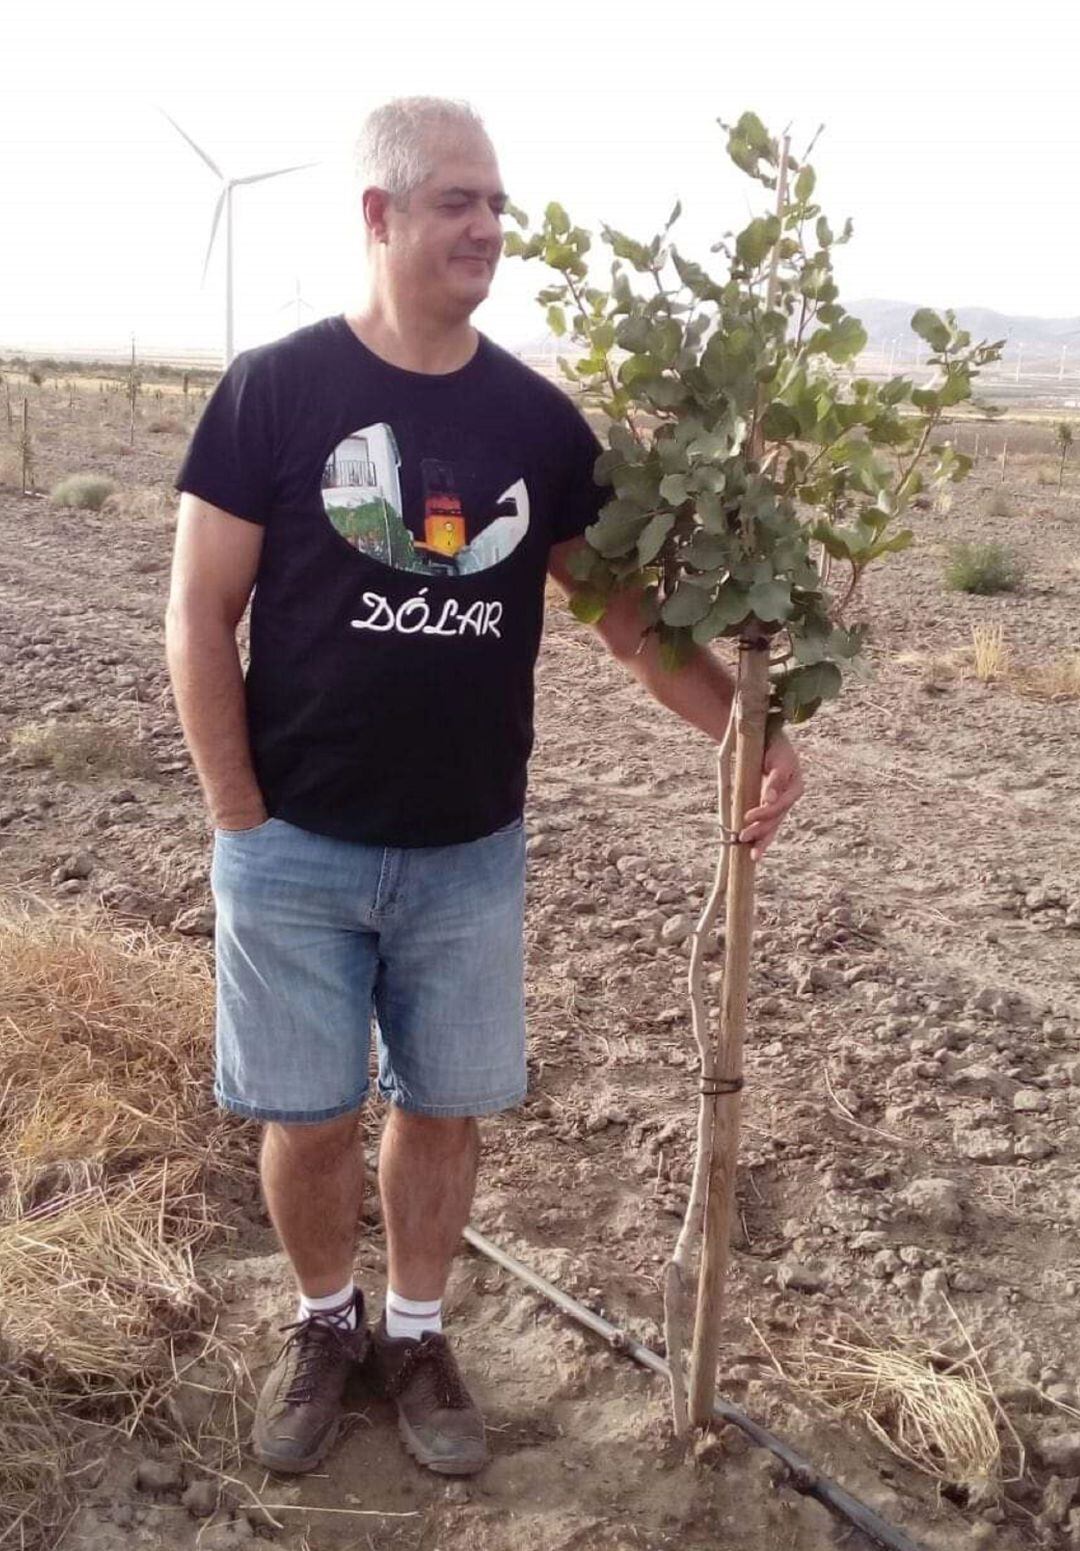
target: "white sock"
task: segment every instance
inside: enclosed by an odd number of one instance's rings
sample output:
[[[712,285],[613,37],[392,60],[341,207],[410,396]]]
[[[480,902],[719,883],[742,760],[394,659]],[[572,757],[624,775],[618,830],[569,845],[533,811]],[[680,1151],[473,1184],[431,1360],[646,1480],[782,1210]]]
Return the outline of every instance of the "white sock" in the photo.
[[[338,1293],[320,1297],[311,1297],[301,1294],[297,1319],[303,1319],[313,1316],[342,1330],[349,1331],[356,1329],[355,1280],[351,1279]]]
[[[404,1298],[389,1287],[386,1296],[385,1313],[387,1334],[392,1340],[407,1337],[418,1339],[427,1332],[442,1333],[442,1300],[415,1301]]]

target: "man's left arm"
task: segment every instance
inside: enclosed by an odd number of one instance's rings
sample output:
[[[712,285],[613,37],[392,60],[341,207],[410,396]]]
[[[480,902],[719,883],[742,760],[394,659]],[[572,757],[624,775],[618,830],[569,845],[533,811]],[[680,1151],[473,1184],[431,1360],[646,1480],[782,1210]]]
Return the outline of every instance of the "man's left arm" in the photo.
[[[673,672],[661,664],[657,639],[651,633],[642,645],[641,590],[629,588],[615,595],[595,628],[613,657],[629,670],[657,701],[719,743],[727,728],[734,689],[733,681],[713,652],[699,647],[686,664]],[[771,739],[765,754],[761,803],[748,811],[739,840],[750,845],[753,860],[759,860],[775,836],[785,816],[805,790],[797,753],[783,733]],[[572,553],[587,547],[583,537],[552,545],[548,562],[548,573],[568,598],[579,585],[567,566]]]

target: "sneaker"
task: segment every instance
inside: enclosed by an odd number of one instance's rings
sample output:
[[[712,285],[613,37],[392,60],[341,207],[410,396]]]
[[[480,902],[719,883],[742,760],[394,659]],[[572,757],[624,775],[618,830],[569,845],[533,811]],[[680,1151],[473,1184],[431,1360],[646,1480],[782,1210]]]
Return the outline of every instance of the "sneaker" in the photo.
[[[371,1366],[375,1382],[383,1395],[396,1403],[400,1435],[408,1452],[422,1465],[441,1475],[473,1475],[487,1463],[484,1420],[467,1389],[445,1336],[430,1331],[418,1339],[408,1337],[393,1339],[387,1335],[384,1314],[371,1334]]]
[[[306,1472],[316,1467],[335,1441],[342,1418],[342,1396],[353,1367],[365,1361],[371,1339],[366,1325],[363,1293],[355,1290],[356,1329],[345,1332],[313,1315],[278,1328],[288,1333],[259,1395],[251,1438],[255,1458],[266,1468],[281,1472]]]

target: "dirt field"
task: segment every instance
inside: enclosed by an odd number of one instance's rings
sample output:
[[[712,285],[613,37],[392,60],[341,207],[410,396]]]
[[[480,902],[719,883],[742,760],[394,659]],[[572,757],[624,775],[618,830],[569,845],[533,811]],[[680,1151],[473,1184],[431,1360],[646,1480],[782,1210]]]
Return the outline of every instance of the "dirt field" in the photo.
[[[1080,1436],[1076,1327],[1080,1304],[1080,1017],[1080,698],[1046,670],[1080,653],[1080,474],[1058,495],[1047,450],[1015,461],[1005,486],[985,463],[946,512],[916,513],[917,547],[875,571],[865,592],[872,674],[796,732],[809,792],[762,866],[738,1188],[739,1222],[721,1364],[721,1393],[926,1547],[1079,1547]],[[671,918],[694,912],[713,869],[713,767],[710,746],[649,699],[553,599],[541,664],[530,804],[529,1000],[532,1094],[523,1112],[488,1123],[475,1226],[642,1340],[659,1346],[660,1276],[688,1189],[695,1085],[683,988],[687,948]],[[475,1482],[446,1485],[423,1475],[401,1454],[385,1408],[357,1390],[348,1434],[318,1476],[282,1483],[215,1453],[210,1463],[235,1477],[212,1519],[195,1517],[180,1500],[193,1468],[149,1491],[134,1484],[139,1462],[175,1457],[151,1436],[118,1441],[86,1476],[61,1551],[232,1546],[257,1536],[298,1551],[375,1547],[406,1551],[706,1551],[855,1551],[871,1543],[796,1490],[776,1462],[729,1431],[687,1461],[671,1444],[663,1385],[573,1326],[489,1262],[463,1253],[451,1286],[452,1332],[492,1428],[493,1463]],[[9,488],[0,493],[0,884],[7,899],[43,899],[70,913],[102,907],[116,924],[148,923],[209,954],[208,830],[171,706],[161,647],[172,521],[167,489],[185,438],[183,420],[151,405],[128,451],[122,401],[43,391],[34,409],[39,487],[75,471],[107,471],[123,489],[115,511],[65,511]],[[839,1419],[775,1371],[856,1318],[881,1346],[903,1335],[958,1360],[977,1352],[997,1393],[1009,1484],[1003,1501],[979,1499],[905,1465],[857,1415]],[[234,1393],[242,1424],[295,1295],[252,1184],[220,1207],[236,1231],[202,1263],[220,1301],[219,1334],[242,1350],[249,1373],[199,1368],[181,1401],[187,1423],[213,1431]],[[1019,591],[984,598],[944,590],[944,547],[958,538],[1007,541],[1027,568]],[[972,628],[1001,624],[1011,666],[997,683],[974,676]],[[373,1206],[359,1268],[376,1306],[381,1295],[382,1239]],[[86,769],[41,764],[92,723]]]

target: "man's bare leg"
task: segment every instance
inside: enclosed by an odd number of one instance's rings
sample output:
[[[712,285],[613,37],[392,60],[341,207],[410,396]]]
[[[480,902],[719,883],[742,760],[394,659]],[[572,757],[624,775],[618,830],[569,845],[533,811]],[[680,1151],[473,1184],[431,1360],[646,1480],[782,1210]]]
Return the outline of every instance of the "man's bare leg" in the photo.
[[[389,1286],[404,1299],[435,1302],[443,1297],[450,1268],[470,1212],[475,1189],[479,1151],[479,1132],[475,1119],[422,1117],[393,1107],[384,1128],[379,1160],[379,1181],[386,1230]]]
[[[310,1298],[329,1297],[352,1279],[364,1178],[364,1140],[357,1110],[329,1121],[311,1124],[266,1123],[259,1162],[264,1196],[275,1231],[292,1265],[301,1292]]]

